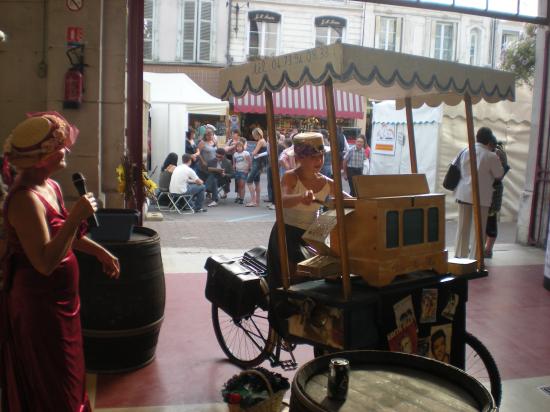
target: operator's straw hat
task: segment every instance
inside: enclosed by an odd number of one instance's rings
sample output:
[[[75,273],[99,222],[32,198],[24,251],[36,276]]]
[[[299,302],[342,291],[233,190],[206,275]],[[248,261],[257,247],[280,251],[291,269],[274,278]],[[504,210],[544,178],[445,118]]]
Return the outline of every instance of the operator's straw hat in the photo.
[[[321,133],[315,132],[305,132],[294,135],[293,139],[294,151],[296,155],[301,157],[324,153],[325,151],[323,136]]]
[[[20,168],[29,168],[35,166],[42,160],[51,154],[63,148],[69,149],[74,143],[79,133],[78,129],[72,125],[62,116],[56,112],[28,113],[28,118],[17,125],[13,130],[6,140],[4,146],[4,155],[11,164]]]

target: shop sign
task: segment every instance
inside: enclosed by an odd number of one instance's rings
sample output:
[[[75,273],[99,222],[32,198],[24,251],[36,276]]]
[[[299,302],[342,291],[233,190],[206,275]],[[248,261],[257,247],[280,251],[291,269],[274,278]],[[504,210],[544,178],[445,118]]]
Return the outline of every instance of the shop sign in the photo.
[[[344,18],[333,16],[321,16],[315,18],[315,26],[318,27],[346,28],[346,21]]]
[[[384,124],[376,123],[373,128],[372,138],[372,142],[371,146],[373,153],[384,155],[394,156],[395,152],[397,129],[396,124]]]
[[[272,12],[266,11],[251,11],[248,15],[250,21],[261,22],[275,23],[279,23],[280,21],[280,14]]]
[[[230,116],[231,130],[238,130],[239,128],[239,119],[238,115],[232,115]]]

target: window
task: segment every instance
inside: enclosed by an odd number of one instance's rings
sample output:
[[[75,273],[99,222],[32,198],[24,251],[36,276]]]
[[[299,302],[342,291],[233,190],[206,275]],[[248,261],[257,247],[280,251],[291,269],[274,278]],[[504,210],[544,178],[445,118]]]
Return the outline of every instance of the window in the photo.
[[[480,65],[480,44],[481,34],[479,28],[471,29],[469,43],[469,65]]]
[[[211,62],[211,45],[213,10],[213,0],[184,0],[183,5],[183,13],[182,20],[183,24],[182,31],[182,51],[181,56],[184,61],[199,62]]]
[[[258,12],[249,12],[249,21],[250,25],[249,32],[249,56],[275,56],[278,52],[278,45],[279,29],[280,15],[269,12],[258,11]]]
[[[324,45],[328,45],[342,42],[344,29],[346,26],[346,20],[340,17],[328,16],[323,16],[315,18],[315,47]]]
[[[501,47],[501,51],[503,51],[507,49],[511,44],[519,40],[519,32],[513,31],[503,31],[502,36]]]
[[[401,35],[401,19],[395,18],[393,17],[377,16],[376,20],[376,24],[375,47],[378,48],[391,51],[400,51]]]
[[[154,0],[144,0],[144,39],[143,56],[144,60],[153,60],[153,49],[154,11]]]
[[[454,23],[437,22],[435,26],[435,37],[434,58],[451,61],[454,60]]]

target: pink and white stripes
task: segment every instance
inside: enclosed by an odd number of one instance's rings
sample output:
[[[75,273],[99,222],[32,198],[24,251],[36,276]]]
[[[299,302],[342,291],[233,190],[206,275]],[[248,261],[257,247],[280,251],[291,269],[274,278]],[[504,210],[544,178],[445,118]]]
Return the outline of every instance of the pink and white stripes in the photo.
[[[322,117],[326,117],[326,108],[324,90],[323,86],[305,85],[297,89],[292,89],[286,86],[281,91],[273,93],[274,115],[280,115],[309,116]],[[363,98],[359,95],[334,89],[336,116],[337,118],[358,119],[364,117],[363,106]],[[265,113],[265,99],[263,94],[257,95],[247,93],[242,97],[234,99],[234,111],[245,113]]]

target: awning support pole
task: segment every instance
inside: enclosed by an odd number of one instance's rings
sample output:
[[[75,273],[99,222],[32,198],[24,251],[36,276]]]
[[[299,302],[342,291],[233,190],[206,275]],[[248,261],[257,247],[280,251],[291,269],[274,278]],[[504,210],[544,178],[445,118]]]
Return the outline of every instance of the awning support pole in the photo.
[[[327,119],[329,136],[332,155],[331,157],[334,181],[334,192],[337,222],[337,230],[338,234],[343,285],[343,295],[345,300],[349,300],[351,296],[351,286],[349,269],[347,239],[344,224],[344,212],[342,188],[341,165],[339,154],[337,136],[335,107],[334,104],[334,96],[332,84],[330,77],[324,84],[327,113]]]
[[[277,141],[274,118],[273,102],[272,91],[265,89],[264,92],[266,106],[267,128],[271,174],[273,182],[273,192],[275,203],[275,209],[277,229],[277,237],[279,249],[279,256],[282,273],[278,274],[281,278],[284,289],[287,290],[290,284],[289,277],[288,257],[283,212],[281,187],[278,162],[277,147]]]
[[[405,100],[406,111],[407,129],[408,133],[409,149],[411,169],[411,173],[415,174],[418,173],[417,162],[415,141],[414,128],[412,109],[412,102],[410,97],[406,97]]]
[[[138,216],[139,225],[143,219],[143,209],[144,199],[142,173],[143,155],[143,35],[143,30],[144,0],[137,1],[128,3],[128,24],[127,33],[128,37],[127,56],[127,122],[126,141],[130,160],[133,173],[134,185],[136,191],[135,200],[135,204],[129,206],[135,208],[140,212]]]
[[[484,247],[483,243],[482,226],[480,204],[479,183],[477,165],[477,158],[475,146],[475,139],[473,122],[472,103],[470,94],[465,94],[464,96],[469,149],[470,161],[470,167],[472,182],[472,188],[473,212],[477,244],[476,256],[478,264],[477,265],[478,270],[482,270],[484,267],[484,255],[483,251]]]

